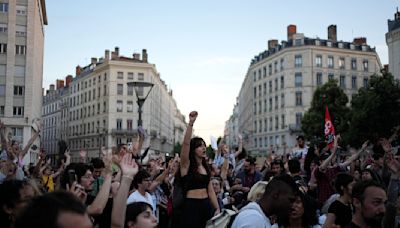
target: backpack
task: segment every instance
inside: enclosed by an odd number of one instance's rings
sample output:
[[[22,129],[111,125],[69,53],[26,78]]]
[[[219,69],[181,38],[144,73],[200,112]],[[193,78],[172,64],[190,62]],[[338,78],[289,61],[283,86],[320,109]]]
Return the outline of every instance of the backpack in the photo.
[[[223,209],[221,213],[215,216],[209,220],[207,221],[206,228],[230,228],[232,225],[238,213],[232,210],[227,209]]]

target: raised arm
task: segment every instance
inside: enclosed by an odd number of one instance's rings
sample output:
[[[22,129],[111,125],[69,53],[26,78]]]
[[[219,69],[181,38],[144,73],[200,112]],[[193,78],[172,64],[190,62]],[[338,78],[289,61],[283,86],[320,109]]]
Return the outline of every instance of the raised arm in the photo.
[[[127,200],[130,186],[132,181],[134,177],[138,171],[138,167],[134,159],[132,159],[132,154],[128,153],[123,156],[120,165],[122,172],[122,176],[119,188],[117,193],[113,201],[113,205],[111,217],[111,228],[123,228],[124,226]]]
[[[105,165],[104,172],[104,181],[101,187],[99,192],[94,200],[92,204],[87,207],[87,211],[89,215],[97,215],[102,214],[103,211],[107,203],[109,196],[111,187],[112,175],[112,155],[111,151],[107,151],[107,153],[103,156],[103,160]]]
[[[235,153],[235,158],[239,156],[240,153],[241,155],[243,148],[243,144],[242,135],[240,134],[238,134],[238,149]]]
[[[38,130],[36,132],[30,139],[26,145],[20,153],[19,156],[20,159],[23,159],[29,150],[33,142],[39,137],[42,127],[41,123],[39,123],[38,125],[37,123]]]
[[[153,180],[148,190],[151,192],[153,192],[165,179],[168,175],[170,171],[173,164],[173,160],[170,160],[168,166],[155,180]]]
[[[340,164],[340,166],[345,167],[347,167],[349,165],[358,158],[363,151],[365,151],[365,150],[368,145],[368,141],[369,143],[368,139],[362,146],[360,150],[359,150],[350,157],[344,162]]]
[[[340,135],[337,135],[334,140],[334,144],[331,150],[331,155],[326,159],[325,159],[319,167],[319,170],[323,172],[328,167],[332,160],[336,155],[337,148],[338,144],[338,140],[340,139]]]
[[[189,158],[190,142],[192,135],[193,125],[198,115],[199,114],[195,111],[192,111],[189,115],[189,123],[186,130],[183,143],[181,150],[181,157],[180,168],[181,176],[185,176],[188,172],[189,167],[190,163]]]

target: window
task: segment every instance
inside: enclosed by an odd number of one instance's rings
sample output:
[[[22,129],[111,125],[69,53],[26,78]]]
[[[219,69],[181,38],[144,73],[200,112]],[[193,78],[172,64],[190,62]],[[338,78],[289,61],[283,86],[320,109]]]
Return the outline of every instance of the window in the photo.
[[[352,76],[352,81],[351,85],[352,87],[350,88],[354,89],[357,89],[357,77],[356,76]]]
[[[339,59],[339,68],[341,69],[345,69],[345,59],[346,58],[342,57],[340,58]]]
[[[334,80],[334,74],[332,73],[328,73],[328,78],[329,82],[330,80]]]
[[[117,78],[119,79],[123,79],[123,72],[117,72]]]
[[[8,12],[8,3],[0,3],[0,12]]]
[[[260,84],[258,87],[259,97],[261,97],[262,93],[262,87]]]
[[[357,60],[353,58],[351,61],[351,69],[353,70],[357,70]]]
[[[301,87],[302,85],[302,74],[301,72],[297,72],[296,74],[295,72],[295,87]]]
[[[334,60],[333,56],[328,56],[328,60],[327,58],[328,62],[327,61],[328,65],[327,63],[328,67],[329,68],[334,68]]]
[[[264,93],[262,94],[266,95],[267,93],[267,84],[265,81],[263,84],[263,89]]]
[[[123,101],[119,100],[117,102],[117,112],[122,112],[123,110]]]
[[[132,126],[133,126],[132,122],[134,122],[130,119],[128,119],[127,122],[127,128],[128,130],[132,130]]]
[[[322,56],[321,55],[317,55],[315,60],[316,62],[316,67],[322,67]]]
[[[368,65],[368,60],[364,60],[363,63],[363,68],[364,72],[368,72],[368,67],[369,63]]]
[[[127,112],[133,112],[133,101],[127,101]]]
[[[258,142],[257,144],[258,140],[257,138],[254,138],[254,141],[255,147],[258,147]]]
[[[316,75],[316,82],[317,86],[323,85],[322,84],[322,73],[320,72],[319,71]]]
[[[269,75],[272,75],[272,64],[269,64]]]
[[[275,96],[275,110],[277,110],[279,105],[278,96]]]
[[[108,95],[107,94],[107,85],[104,85],[104,96]]]
[[[7,44],[5,43],[0,43],[0,54],[6,53],[7,51]]]
[[[281,97],[281,108],[284,108],[285,104],[285,96],[282,92]]]
[[[264,113],[267,112],[267,99],[264,99]]]
[[[130,80],[133,80],[134,78],[134,74],[132,72],[128,72],[128,76],[126,77]]]
[[[104,73],[104,81],[108,80],[107,79],[107,73]]]
[[[255,82],[257,80],[256,75],[256,71],[254,71],[253,74],[253,81]]]
[[[138,80],[144,80],[144,73],[138,73]]]
[[[138,89],[137,87],[137,96],[140,96],[138,97],[143,96],[144,92],[144,88],[143,87],[139,87]]]
[[[278,63],[276,60],[274,63],[274,72],[277,73],[278,71]]]
[[[0,116],[4,116],[5,108],[5,106],[0,106]]]
[[[272,117],[270,117],[269,122],[270,122],[269,127],[269,131],[272,131],[273,123],[273,121]]]
[[[264,147],[267,147],[268,145],[268,137],[264,137]]]
[[[301,126],[302,118],[302,113],[296,113],[296,127],[300,127]]]
[[[344,89],[346,88],[345,77],[344,75],[340,75],[340,80],[339,84],[340,82],[340,86],[343,90]]]
[[[269,98],[269,111],[272,111],[272,106],[273,108],[272,103],[272,98]]]
[[[277,116],[275,116],[275,130],[278,130],[279,128],[279,117]]]
[[[295,55],[295,67],[302,67],[302,56],[300,55]]]
[[[259,69],[258,72],[258,79],[260,80],[262,76],[261,73],[261,69]]]
[[[16,45],[16,55],[25,55],[26,53],[26,46],[24,45]]]
[[[133,95],[134,93],[134,89],[133,85],[129,84],[128,83],[127,90],[127,95]]]
[[[117,95],[123,95],[123,84],[117,84]]]
[[[266,67],[264,65],[263,70],[263,78],[267,77],[266,76]]]
[[[281,115],[281,129],[285,129],[285,115]]]
[[[280,61],[280,70],[283,71],[284,69],[284,61],[283,57]]]
[[[262,130],[262,120],[259,120],[259,131],[261,134]]]
[[[15,66],[15,76],[20,77],[24,77],[25,75],[25,66]]]
[[[117,122],[116,126],[117,130],[121,130],[122,128],[122,119],[117,119],[116,122]]]
[[[280,79],[280,88],[283,89],[284,89],[284,76],[282,75]]]
[[[24,94],[24,86],[14,86],[14,95],[21,96],[25,95]]]
[[[257,113],[261,114],[262,112],[262,102],[260,99],[259,104],[259,112]]]
[[[368,78],[364,78],[363,83],[364,88],[368,88]]]
[[[257,87],[254,87],[253,90],[253,97],[256,98],[257,94]]]
[[[14,106],[13,109],[13,116],[23,116],[24,114],[24,107],[16,106]]]
[[[6,88],[6,86],[4,85],[0,85],[0,96],[5,96]]]
[[[268,122],[266,118],[264,120],[264,132],[267,132],[267,122]]]
[[[27,28],[26,26],[16,25],[16,36],[26,36],[27,34]]]
[[[257,104],[258,103],[254,102],[253,107],[253,113],[256,114],[257,114]]]
[[[257,121],[254,121],[254,132],[258,131],[257,130]]]
[[[0,24],[0,33],[7,33],[8,31],[8,29],[7,24]]]
[[[295,95],[295,102],[296,106],[302,106],[302,92],[296,92]]]
[[[279,90],[278,89],[278,78],[276,78],[275,81],[275,91]]]
[[[1,76],[5,76],[6,74],[6,65],[4,64],[0,64],[0,74]]]
[[[272,93],[272,81],[269,81],[269,93]]]

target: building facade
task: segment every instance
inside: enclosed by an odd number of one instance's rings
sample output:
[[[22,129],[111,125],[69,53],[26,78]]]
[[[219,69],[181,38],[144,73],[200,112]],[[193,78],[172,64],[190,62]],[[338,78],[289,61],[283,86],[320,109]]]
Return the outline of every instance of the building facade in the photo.
[[[153,64],[148,63],[147,51],[143,50],[141,59],[140,54],[134,53],[132,57],[124,57],[119,54],[119,47],[112,52],[106,49],[104,57],[98,59],[93,57],[89,66],[82,67],[76,66],[76,76],[65,87],[57,89],[58,101],[53,102],[59,104],[50,118],[60,117],[60,121],[50,122],[51,126],[46,125],[45,129],[51,132],[47,141],[58,141],[63,140],[70,148],[74,160],[79,157],[79,151],[85,150],[89,158],[99,157],[101,147],[111,148],[123,143],[127,144],[133,142],[138,135],[138,110],[136,93],[133,86],[127,83],[136,81],[149,82],[154,85],[144,104],[142,118],[144,128],[150,141],[151,153],[159,154],[172,152],[175,137],[182,137],[183,133],[177,130],[177,126],[186,130],[186,122],[179,117],[180,112],[170,90],[160,76]],[[58,153],[52,145],[52,153]],[[68,92],[62,92],[66,87]],[[61,129],[59,131],[53,129]]]
[[[389,70],[396,79],[400,79],[400,12],[398,11],[397,11],[394,16],[394,20],[388,20],[388,31],[386,34],[386,40],[388,48],[389,66]]]
[[[279,44],[277,40],[269,40],[268,49],[256,56],[252,60],[238,96],[238,127],[243,136],[245,148],[256,153],[264,153],[271,149],[281,153],[296,144],[295,137],[301,133],[301,121],[304,113],[310,106],[314,91],[329,80],[336,79],[351,101],[351,96],[356,93],[360,87],[366,86],[371,75],[380,71],[381,64],[375,49],[366,44],[366,38],[355,38],[353,42],[336,41],[336,25],[331,25],[328,29],[328,39],[309,38],[298,32],[295,25],[288,25],[288,39]]]
[[[34,122],[41,117],[42,97],[43,66],[44,38],[45,31],[44,27],[47,23],[45,0],[10,0],[0,2],[0,117],[7,127],[7,135],[11,134],[13,139],[21,143],[21,146],[25,146],[37,129]],[[25,163],[36,161],[36,155],[30,151],[24,159]],[[34,144],[39,148],[39,138]]]
[[[229,148],[233,149],[238,146],[238,137],[239,133],[238,122],[238,103],[236,102],[233,109],[233,113],[230,117],[229,120],[226,121],[224,131],[224,139],[225,143],[229,146]]]

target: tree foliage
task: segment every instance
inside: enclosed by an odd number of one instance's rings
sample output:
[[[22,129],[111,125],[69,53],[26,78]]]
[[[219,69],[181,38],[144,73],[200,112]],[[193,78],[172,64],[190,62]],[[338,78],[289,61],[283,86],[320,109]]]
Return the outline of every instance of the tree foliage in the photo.
[[[334,125],[336,133],[341,133],[346,132],[349,126],[348,123],[348,116],[350,109],[346,106],[348,102],[348,98],[341,88],[338,87],[336,80],[330,80],[322,86],[316,89],[314,93],[310,109],[305,113],[302,122],[302,130],[306,138],[310,140],[322,140],[325,138],[324,131],[324,121],[325,107],[328,106],[329,111],[332,122]]]
[[[374,141],[381,137],[390,137],[392,129],[400,124],[400,90],[399,81],[394,79],[390,73],[382,72],[382,76],[378,75],[374,75],[370,78],[369,83],[367,88],[361,88],[356,96],[352,98],[350,117],[350,128],[347,136],[351,145],[356,146],[360,146],[366,139]]]

